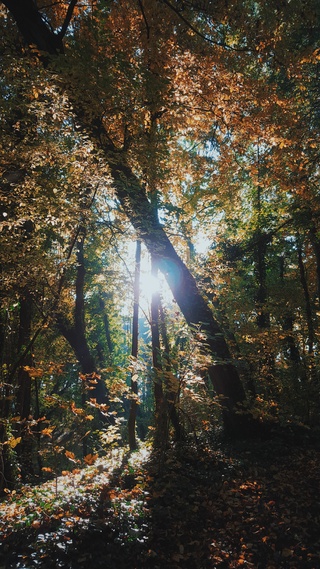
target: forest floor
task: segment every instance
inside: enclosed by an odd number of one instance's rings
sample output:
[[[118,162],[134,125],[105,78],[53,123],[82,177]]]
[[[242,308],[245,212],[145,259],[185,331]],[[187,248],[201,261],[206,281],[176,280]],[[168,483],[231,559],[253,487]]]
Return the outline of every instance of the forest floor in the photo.
[[[97,460],[95,464],[35,487],[24,487],[20,493],[8,495],[6,501],[0,504],[0,569],[57,569],[84,569],[89,567],[109,569],[228,569],[236,568],[267,569],[320,569],[320,445],[307,439],[282,438],[277,436],[272,439],[227,443],[217,439],[209,444],[196,445],[191,443],[173,447],[160,456],[151,455],[146,445],[130,456],[125,449],[113,450],[107,458]]]

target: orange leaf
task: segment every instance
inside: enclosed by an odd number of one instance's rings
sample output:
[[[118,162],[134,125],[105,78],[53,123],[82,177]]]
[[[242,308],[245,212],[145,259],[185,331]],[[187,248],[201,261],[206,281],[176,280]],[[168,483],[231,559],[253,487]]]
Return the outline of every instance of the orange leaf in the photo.
[[[75,456],[75,454],[69,451],[65,451],[65,456],[70,460],[75,463],[78,462]]]
[[[41,434],[45,436],[50,436],[48,437],[52,438],[52,433],[55,428],[56,427],[47,427],[49,428],[44,428],[41,432]]]
[[[43,370],[39,368],[36,368],[28,366],[23,366],[24,371],[26,371],[31,379],[32,378],[42,377],[43,373]]]
[[[88,465],[92,465],[97,460],[98,456],[98,454],[93,454],[95,455],[89,454],[84,457],[85,464],[86,463]]]

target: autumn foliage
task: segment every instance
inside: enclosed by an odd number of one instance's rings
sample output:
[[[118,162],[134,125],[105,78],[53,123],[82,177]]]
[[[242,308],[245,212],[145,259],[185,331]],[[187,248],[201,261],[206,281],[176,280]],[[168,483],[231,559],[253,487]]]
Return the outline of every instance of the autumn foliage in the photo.
[[[95,530],[107,519],[109,541],[114,527],[118,542],[137,552],[143,567],[293,567],[316,569],[316,548],[308,511],[316,510],[309,488],[317,486],[316,462],[320,404],[319,391],[320,228],[319,223],[319,6],[315,0],[282,2],[209,2],[171,0],[35,2],[28,0],[4,0],[0,3],[1,55],[0,104],[0,272],[0,492],[10,500],[3,514],[9,529],[32,528],[42,537],[48,528],[53,550],[55,526],[62,532],[65,553],[81,547],[69,534],[89,524],[91,513],[84,499],[72,507],[68,500],[51,511],[46,497],[42,506],[30,506],[41,490],[57,493],[60,474],[76,469],[70,479],[89,499],[81,481],[86,472],[94,494]],[[114,474],[114,485],[98,478],[106,468],[102,461],[117,449],[137,449],[142,441],[152,441],[157,455],[141,474],[120,461]],[[257,437],[247,452],[241,445],[222,448],[221,429],[230,440]],[[308,450],[294,452],[296,435],[307,442]],[[137,550],[144,541],[144,515],[147,519],[149,545]],[[29,506],[18,502],[30,483]],[[180,493],[173,474],[179,471],[185,485]],[[293,463],[301,479],[301,496],[294,475]],[[30,547],[35,547],[29,529],[25,530]],[[151,518],[158,535],[151,535]],[[8,530],[0,529],[10,544]],[[135,242],[141,252],[134,258]],[[196,451],[199,465],[190,457]],[[198,535],[193,518],[202,529]],[[188,494],[192,503],[182,504]]]

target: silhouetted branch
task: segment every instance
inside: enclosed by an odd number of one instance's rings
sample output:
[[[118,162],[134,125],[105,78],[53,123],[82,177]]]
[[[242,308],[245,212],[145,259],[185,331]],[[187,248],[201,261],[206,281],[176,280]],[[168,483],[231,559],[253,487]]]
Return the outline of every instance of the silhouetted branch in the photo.
[[[76,5],[78,0],[71,0],[71,1],[68,8],[66,16],[58,36],[62,40],[67,30],[73,15],[74,9]]]

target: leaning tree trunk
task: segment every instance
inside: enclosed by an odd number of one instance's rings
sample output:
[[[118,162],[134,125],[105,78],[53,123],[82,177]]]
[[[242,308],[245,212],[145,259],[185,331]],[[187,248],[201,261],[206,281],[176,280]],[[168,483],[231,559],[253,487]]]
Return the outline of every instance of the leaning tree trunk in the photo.
[[[70,84],[70,78],[72,74],[68,74],[60,69],[55,70],[60,74],[60,80],[71,100],[78,120],[105,155],[114,183],[116,194],[124,210],[138,234],[157,261],[160,269],[165,275],[174,297],[188,323],[197,335],[205,350],[212,358],[207,370],[215,390],[223,404],[223,412],[224,424],[227,429],[233,431],[242,423],[242,418],[237,412],[237,408],[245,400],[245,393],[236,368],[232,362],[230,352],[222,332],[209,307],[200,293],[194,278],[175,250],[156,216],[142,184],[128,163],[125,153],[115,148],[104,130],[101,118],[92,116],[92,108],[86,109],[82,104],[82,97],[74,94],[83,83],[83,77],[78,85]],[[41,17],[36,9],[33,0],[3,0],[3,4],[9,9],[27,43],[38,47],[45,65],[49,64],[49,58],[44,58],[44,52],[50,55],[52,60],[63,52],[61,33],[54,33]]]
[[[175,250],[159,221],[152,205],[137,178],[126,161],[125,156],[119,153],[113,152],[109,164],[117,195],[132,224],[146,245],[151,255],[156,261],[159,268],[164,274],[173,294],[174,298],[179,306],[187,322],[192,328],[207,355],[211,355],[211,362],[208,368],[208,373],[216,392],[220,398],[223,405],[224,422],[227,429],[233,430],[241,422],[240,417],[237,413],[237,406],[243,402],[245,398],[244,390],[237,371],[232,362],[231,355],[221,329],[214,317],[210,308],[200,293],[194,278]]]

